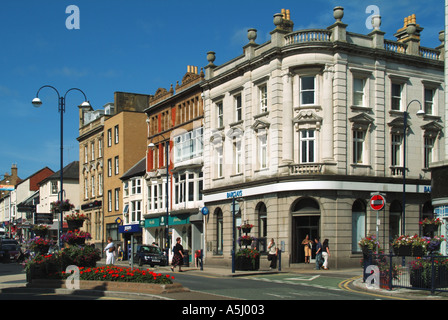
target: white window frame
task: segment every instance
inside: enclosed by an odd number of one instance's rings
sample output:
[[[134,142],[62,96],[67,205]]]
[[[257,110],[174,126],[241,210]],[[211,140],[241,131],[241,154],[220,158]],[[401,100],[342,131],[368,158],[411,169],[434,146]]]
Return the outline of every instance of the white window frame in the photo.
[[[84,180],[84,199],[88,199],[88,179],[87,176]]]
[[[224,161],[223,154],[223,146],[221,146],[216,148],[216,177],[219,178],[223,177],[223,159]]]
[[[258,145],[259,150],[258,161],[259,168],[260,170],[267,169],[269,164],[268,163],[268,158],[269,160],[268,153],[268,136],[267,131],[263,130],[260,134],[257,135]]]
[[[95,197],[95,176],[91,176],[91,197]]]
[[[401,151],[403,139],[403,135],[399,134],[392,134],[391,137],[391,166],[394,167],[400,167],[402,163],[402,153]]]
[[[108,169],[108,177],[111,177],[112,175],[112,159],[108,159],[107,162],[108,166],[107,171]]]
[[[354,130],[352,131],[353,141],[353,156],[352,160],[353,164],[363,164],[365,161],[364,157],[365,153],[365,147],[366,131],[362,130]]]
[[[95,143],[93,140],[91,143],[91,159],[92,161],[95,160]]]
[[[392,82],[391,85],[391,110],[398,111],[402,110],[403,94],[403,84],[394,82]],[[399,96],[395,95],[394,94],[394,86],[398,86],[399,88]],[[398,107],[395,107],[394,109],[394,101],[398,101]]]
[[[119,156],[115,156],[114,160],[115,174],[116,175],[120,174],[119,173]]]
[[[115,188],[117,189],[114,189],[115,201],[114,200],[115,206],[115,211],[118,211],[119,209],[119,202],[120,198],[118,197],[120,197],[119,193],[120,189],[119,188]]]
[[[239,174],[242,173],[243,168],[242,167],[242,143],[241,139],[238,139],[234,138],[233,140],[234,160],[234,172],[235,174]]]
[[[114,143],[117,144],[119,143],[119,127],[117,124],[114,128]]]
[[[131,180],[131,195],[140,194],[141,194],[142,190],[142,179],[140,178],[136,178]]]
[[[102,139],[99,139],[98,142],[98,158],[101,158],[102,156]]]
[[[220,101],[216,103],[217,121],[217,128],[220,128],[224,126],[223,111],[223,101]]]
[[[102,188],[103,190],[102,181],[103,176],[101,172],[99,175],[98,173],[98,195],[101,196],[103,195]]]
[[[84,163],[88,163],[88,147],[86,144],[84,147]]]
[[[304,106],[309,105],[316,105],[316,98],[317,84],[317,80],[315,75],[304,75],[299,77],[300,81],[300,95],[299,93],[300,99],[300,105]],[[313,78],[313,87],[311,88],[304,89],[303,86],[304,82],[304,78]],[[313,101],[309,103],[305,103],[304,100],[304,94],[308,93],[310,92],[314,93],[313,94]]]
[[[235,122],[237,122],[243,120],[242,100],[242,95],[240,94],[238,94],[234,96],[235,114]]]
[[[268,110],[268,88],[267,83],[265,83],[258,86],[259,98],[259,112],[262,113],[266,113]]]
[[[112,129],[108,129],[107,131],[108,147],[111,147],[112,145]]]
[[[353,105],[356,106],[361,107],[365,107],[366,105],[366,89],[367,79],[363,77],[358,76],[354,76],[353,79]],[[357,88],[357,85],[358,81],[361,81],[362,90],[359,90],[359,88]],[[360,100],[357,96],[362,96]],[[359,99],[361,104],[357,104]]]
[[[435,98],[436,93],[436,89],[428,87],[425,87],[424,90],[424,110],[426,115],[432,115],[434,114]],[[430,95],[428,94],[429,92],[430,94]]]
[[[108,190],[108,200],[107,198],[108,204],[108,212],[111,212],[112,210],[112,190]]]
[[[312,129],[305,129],[299,131],[300,147],[300,152],[299,159],[300,163],[312,163],[316,162],[316,130]],[[312,154],[310,157],[310,151],[312,148]],[[311,131],[312,133],[312,138],[310,135]]]
[[[131,201],[130,210],[130,222],[140,222],[142,215],[142,204],[141,200],[134,200],[136,201]]]
[[[430,164],[433,162],[435,139],[434,137],[429,137],[425,136],[424,139],[424,168],[427,169],[428,169]]]

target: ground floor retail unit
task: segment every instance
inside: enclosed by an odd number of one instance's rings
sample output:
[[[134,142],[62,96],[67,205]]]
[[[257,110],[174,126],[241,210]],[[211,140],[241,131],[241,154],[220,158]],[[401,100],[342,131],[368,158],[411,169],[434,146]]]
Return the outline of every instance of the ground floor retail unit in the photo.
[[[244,223],[253,224],[250,235],[255,238],[252,247],[256,247],[263,254],[267,254],[267,244],[273,238],[282,253],[282,265],[292,265],[304,262],[304,247],[301,243],[307,235],[312,239],[319,237],[321,241],[328,239],[331,252],[330,267],[358,266],[362,254],[357,242],[366,235],[373,234],[377,235],[382,248],[388,250],[390,240],[403,232],[402,225],[405,224],[405,234],[415,234],[420,232],[419,220],[423,217],[433,215],[430,195],[423,186],[412,182],[407,184],[406,203],[406,211],[402,209],[402,185],[396,178],[396,183],[385,182],[327,181],[308,181],[276,183],[232,190],[221,190],[215,193],[209,193],[203,198],[209,213],[204,219],[206,263],[231,264],[231,254],[234,234],[238,248],[238,238],[243,235],[238,226]],[[383,210],[375,211],[370,208],[369,201],[373,192],[380,192],[386,197],[386,204]],[[233,221],[234,203],[236,203],[235,210],[235,225]]]

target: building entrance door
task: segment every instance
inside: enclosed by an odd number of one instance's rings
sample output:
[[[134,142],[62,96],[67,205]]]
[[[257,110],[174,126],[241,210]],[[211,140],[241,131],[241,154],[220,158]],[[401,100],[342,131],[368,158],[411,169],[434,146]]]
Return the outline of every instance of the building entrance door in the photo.
[[[307,216],[293,216],[292,227],[292,263],[304,263],[305,258],[304,245],[303,247],[302,242],[306,237],[307,234],[314,245],[314,239],[319,235],[320,215],[309,215]],[[315,250],[313,245],[311,260],[315,258]]]

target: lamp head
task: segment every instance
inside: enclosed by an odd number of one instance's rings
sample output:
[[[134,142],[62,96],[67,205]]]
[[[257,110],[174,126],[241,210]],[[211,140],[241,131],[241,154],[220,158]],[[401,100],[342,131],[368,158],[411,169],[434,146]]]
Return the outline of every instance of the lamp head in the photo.
[[[424,110],[420,109],[417,113],[417,116],[424,116],[426,114]]]
[[[89,101],[84,101],[81,105],[81,107],[91,107],[91,105]]]
[[[155,147],[155,144],[151,142],[152,143],[149,143],[148,147],[152,149]]]
[[[42,101],[37,97],[33,99],[32,102],[33,106],[37,108],[41,106],[42,105]]]

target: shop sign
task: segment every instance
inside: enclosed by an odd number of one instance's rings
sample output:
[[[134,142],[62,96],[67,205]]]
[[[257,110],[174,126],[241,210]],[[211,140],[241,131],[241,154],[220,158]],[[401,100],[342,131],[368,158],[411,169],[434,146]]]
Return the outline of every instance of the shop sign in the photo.
[[[125,225],[119,226],[119,233],[140,233],[141,231],[140,225],[138,224],[134,224],[130,225]]]
[[[239,190],[235,191],[227,192],[227,198],[230,199],[228,198],[233,198],[242,197],[242,190]]]

